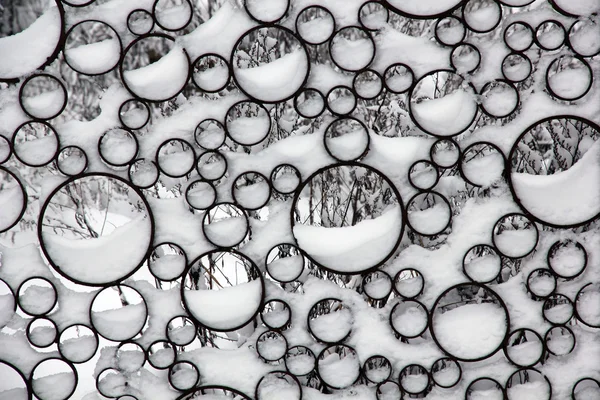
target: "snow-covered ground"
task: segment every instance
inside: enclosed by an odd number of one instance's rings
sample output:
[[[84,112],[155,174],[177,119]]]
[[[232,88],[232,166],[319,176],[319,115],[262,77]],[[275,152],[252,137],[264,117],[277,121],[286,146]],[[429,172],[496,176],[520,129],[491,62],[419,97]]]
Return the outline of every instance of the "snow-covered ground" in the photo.
[[[363,0],[179,0],[31,1],[31,8],[8,2],[0,22],[0,399],[101,400],[100,392],[123,399],[188,400],[197,386],[225,387],[192,395],[199,399],[308,400],[399,400],[404,389],[427,400],[482,399],[538,400],[559,399],[592,400],[600,399],[600,217],[600,81],[598,0],[537,0],[388,0],[385,4]],[[66,32],[81,21],[103,21],[115,30],[96,22],[66,38]],[[339,299],[333,309],[321,308],[323,299]],[[374,356],[383,356],[390,363],[368,366]]]

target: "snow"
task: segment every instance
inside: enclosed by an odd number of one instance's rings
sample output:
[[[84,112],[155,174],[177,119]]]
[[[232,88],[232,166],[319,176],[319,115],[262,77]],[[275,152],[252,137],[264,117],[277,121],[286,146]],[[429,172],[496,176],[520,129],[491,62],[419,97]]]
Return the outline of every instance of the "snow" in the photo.
[[[595,0],[580,0],[576,2],[571,2],[567,0],[555,0],[556,4],[560,7],[560,9],[570,14],[586,16],[591,14],[600,11],[600,4]]]
[[[193,73],[193,78],[200,88],[207,91],[213,91],[221,89],[229,80],[229,69],[224,65],[220,64],[211,68],[207,68],[203,71],[200,70]]]
[[[345,161],[354,160],[358,158],[366,151],[369,139],[368,134],[364,128],[358,127],[359,128],[342,134],[342,135],[333,137],[326,134],[325,145],[335,158]]]
[[[0,38],[0,52],[3,56],[0,61],[0,79],[10,79],[19,77],[30,73],[45,63],[52,54],[59,43],[61,37],[62,19],[59,11],[57,7],[52,7],[47,10],[26,29],[14,35]]]
[[[308,57],[305,51],[301,49],[297,49],[267,64],[263,64],[257,67],[249,68],[233,68],[234,76],[242,89],[251,96],[265,102],[276,102],[282,99],[290,97],[298,91],[308,76]]]
[[[357,380],[360,374],[360,366],[357,357],[352,354],[341,356],[334,352],[326,356],[318,362],[318,368],[320,376],[325,383],[333,387],[342,388],[349,386]]]
[[[230,247],[242,241],[245,236],[247,235],[248,223],[245,217],[241,216],[239,217],[231,217],[213,221],[204,225],[204,233],[210,241],[223,247]]]
[[[488,112],[494,116],[501,117],[508,115],[515,109],[518,103],[518,92],[512,87],[507,84],[502,84],[493,87],[484,93],[482,97],[482,107]]]
[[[299,35],[308,43],[312,44],[323,43],[333,34],[335,28],[333,19],[330,14],[326,14],[323,16],[319,16],[307,21],[300,22],[297,26]]]
[[[60,342],[60,351],[63,356],[66,359],[73,362],[78,362],[86,360],[92,357],[96,350],[98,345],[98,341],[94,335],[87,335],[59,341]]]
[[[388,3],[392,6],[403,12],[419,16],[431,16],[443,13],[453,8],[462,2],[459,0],[389,0]]]
[[[362,221],[353,226],[339,227],[330,228],[297,224],[293,228],[293,233],[300,247],[319,263],[334,271],[345,273],[355,273],[371,268],[382,260],[393,250],[401,231],[401,213],[399,207],[392,207],[376,218]]]
[[[185,268],[185,258],[179,255],[172,254],[166,254],[155,260],[150,263],[150,268],[153,274],[162,279],[169,280],[173,277],[180,276]]]
[[[427,374],[417,374],[413,375],[409,373],[409,374],[401,377],[401,385],[404,390],[410,393],[418,393],[423,392],[427,388],[429,381]]]
[[[508,388],[507,393],[509,399],[530,400],[550,399],[550,393],[549,388],[547,383],[542,381],[537,381],[535,382],[529,382],[521,384],[516,385]]]
[[[475,10],[473,9],[463,13],[464,19],[468,26],[478,31],[488,31],[498,23],[502,15],[501,8],[498,3],[492,1],[483,2],[482,6]]]
[[[289,308],[285,308],[284,310],[278,311],[273,311],[265,312],[261,313],[261,317],[264,322],[269,326],[273,328],[280,328],[285,326],[289,322],[291,315]]]
[[[61,400],[68,397],[66,396],[76,387],[76,378],[73,372],[60,372],[37,378],[33,378],[32,385],[33,390],[37,397],[50,400]]]
[[[485,356],[495,351],[502,343],[508,327],[504,310],[495,304],[487,303],[479,304],[465,304],[439,314],[435,312],[433,316],[433,331],[440,345],[448,352],[456,357],[467,359],[474,359]]]
[[[423,210],[417,209],[408,211],[408,220],[412,228],[416,231],[421,234],[429,235],[436,234],[445,228],[450,220],[451,216],[451,211],[446,203],[440,201],[433,206]]]
[[[229,136],[237,142],[245,145],[249,145],[257,143],[263,140],[269,134],[270,121],[269,116],[262,110],[258,116],[250,117],[245,117],[241,116],[227,121],[227,129]]]
[[[0,214],[0,231],[4,230],[16,222],[24,206],[24,199],[23,192],[17,180],[10,174],[0,168],[0,208],[2,211]]]
[[[144,348],[167,338],[165,327],[172,317],[194,312],[252,319],[246,326],[215,337],[217,348],[195,341],[181,348],[160,350],[156,356],[166,368],[175,361],[188,361],[198,368],[201,385],[227,385],[252,396],[260,379],[271,371],[286,367],[282,362],[268,364],[257,355],[256,340],[265,330],[255,312],[263,310],[257,291],[251,299],[223,294],[230,304],[215,297],[213,307],[203,299],[186,308],[182,279],[169,282],[153,279],[150,262],[131,270],[157,243],[176,242],[191,260],[215,248],[202,233],[203,210],[216,202],[239,202],[241,208],[262,202],[266,187],[236,185],[237,176],[252,170],[272,178],[273,187],[293,193],[273,193],[264,209],[248,212],[248,236],[237,248],[255,262],[265,279],[264,300],[280,299],[290,306],[260,315],[282,328],[290,347],[305,346],[318,355],[324,347],[307,330],[309,308],[321,299],[335,296],[347,306],[344,324],[334,322],[338,315],[320,317],[316,325],[327,334],[352,330],[345,342],[357,351],[346,371],[320,363],[330,383],[352,384],[365,360],[378,353],[389,359],[393,368],[386,400],[401,398],[398,372],[411,363],[433,372],[432,365],[444,355],[427,332],[409,344],[395,337],[389,314],[402,295],[417,295],[428,311],[446,288],[472,280],[487,281],[501,273],[490,285],[506,303],[512,326],[504,326],[504,315],[495,316],[474,303],[465,320],[477,328],[466,333],[450,324],[449,342],[458,337],[457,353],[481,351],[477,343],[498,342],[479,330],[531,328],[543,336],[552,326],[542,315],[544,301],[527,293],[526,279],[534,271],[549,271],[545,256],[553,243],[567,239],[582,243],[588,254],[588,266],[577,279],[556,279],[542,275],[527,282],[532,292],[547,296],[553,289],[573,300],[579,315],[568,324],[573,333],[560,327],[548,335],[547,347],[557,354],[536,365],[551,381],[554,398],[567,400],[575,383],[584,376],[598,377],[600,350],[596,331],[582,322],[598,321],[598,287],[576,296],[584,284],[598,281],[597,263],[600,256],[597,220],[576,229],[551,229],[540,223],[536,251],[518,260],[481,257],[466,265],[468,277],[462,271],[463,256],[475,245],[491,244],[496,220],[519,209],[505,180],[499,178],[501,154],[507,154],[528,126],[553,115],[572,115],[600,123],[597,81],[582,101],[564,102],[549,95],[543,76],[552,60],[571,51],[566,47],[551,53],[534,47],[524,54],[532,60],[531,79],[518,85],[520,105],[508,118],[482,117],[454,140],[463,151],[474,143],[491,142],[501,151],[472,163],[465,175],[486,187],[467,186],[458,167],[441,169],[435,189],[453,204],[451,227],[434,238],[408,232],[394,250],[404,219],[400,208],[377,206],[369,225],[338,228],[310,227],[305,237],[293,231],[306,228],[293,220],[294,192],[304,178],[335,162],[323,146],[323,133],[334,118],[329,111],[314,120],[296,116],[292,101],[264,105],[273,117],[273,136],[254,146],[238,146],[215,129],[196,147],[194,131],[200,122],[212,119],[223,124],[232,105],[248,99],[232,84],[217,94],[203,93],[186,80],[189,60],[214,52],[229,61],[238,38],[257,25],[244,10],[242,2],[225,1],[219,9],[194,1],[194,25],[174,34],[178,50],[137,71],[140,84],[160,100],[179,89],[175,81],[189,83],[182,94],[163,104],[152,104],[150,124],[134,133],[139,142],[138,157],[145,160],[159,182],[142,193],[150,203],[156,224],[153,242],[138,244],[127,229],[139,222],[147,241],[150,227],[123,201],[123,208],[109,210],[110,221],[120,226],[88,253],[67,247],[58,251],[86,281],[97,267],[112,273],[102,261],[109,257],[119,264],[113,275],[120,279],[127,272],[136,272],[126,281],[142,293],[150,317],[136,341]],[[14,290],[34,275],[48,278],[58,291],[58,306],[47,316],[58,325],[62,344],[39,349],[29,343],[25,334],[31,319],[21,310],[13,313],[14,299],[9,290],[0,291],[0,358],[15,365],[28,378],[39,360],[55,356],[91,361],[76,365],[80,380],[73,399],[100,400],[94,377],[105,368],[126,370],[104,388],[128,391],[136,398],[173,400],[185,396],[168,384],[168,370],[157,370],[147,363],[139,370],[141,351],[115,357],[118,343],[90,335],[90,305],[98,289],[74,284],[56,272],[40,252],[36,228],[41,206],[51,192],[67,179],[51,164],[39,169],[23,166],[15,156],[6,161],[0,154],[3,170],[12,170],[29,194],[23,220],[0,236],[0,277]],[[449,168],[458,158],[458,151],[429,152],[436,138],[419,130],[409,116],[407,96],[388,92],[373,100],[357,99],[354,117],[364,122],[370,137],[369,152],[359,161],[383,172],[406,201],[419,192],[408,180],[410,167],[417,161],[430,159]],[[496,116],[513,110],[517,98],[511,85],[500,85],[498,91],[483,92],[484,84],[502,79],[501,61],[510,51],[502,41],[503,29],[520,20],[534,27],[555,18],[564,28],[594,20],[592,8],[577,19],[559,14],[546,1],[536,1],[524,8],[509,8],[503,4],[524,5],[530,0],[502,0],[504,14],[502,25],[488,35],[469,34],[466,40],[481,51],[481,67],[463,79],[477,91],[464,86],[469,101],[451,102],[438,110],[427,109],[433,134],[445,136],[479,105]],[[119,126],[119,107],[131,97],[116,71],[82,82],[60,57],[42,72],[63,77],[70,98],[64,113],[52,121],[62,148],[77,145],[86,153],[89,172],[105,172],[128,179],[128,167],[110,167],[98,156],[97,145],[102,134]],[[369,68],[381,75],[394,63],[406,63],[415,76],[391,77],[386,86],[414,84],[434,71],[449,68],[451,46],[442,45],[432,38],[435,19],[414,20],[394,15],[372,35],[377,52]],[[584,223],[598,215],[597,168],[583,156],[573,172],[544,196],[537,196],[538,186],[525,184],[525,202],[541,203],[554,221]],[[298,90],[317,89],[307,104],[313,114],[323,111],[323,95],[338,85],[354,88],[360,96],[367,94],[352,82],[355,74],[340,70],[328,59],[327,43],[312,52],[305,68],[296,65],[262,76],[261,67],[255,69],[258,84],[273,85],[273,94],[296,93],[289,80],[277,83],[270,79],[310,70],[309,83]],[[185,140],[200,155],[204,148],[220,151],[213,173],[201,163],[184,178],[162,176],[152,163],[161,143],[171,139]],[[136,39],[126,31],[127,14],[134,9],[151,10],[155,0],[102,0],[80,9],[65,5],[67,29],[79,21],[97,19],[112,24],[126,46]],[[34,38],[6,47],[15,37],[0,38],[0,54],[25,55],[12,64],[21,82],[46,60],[61,27],[55,7],[56,24],[33,26],[56,34],[24,32]],[[500,352],[482,362],[462,363],[463,377],[455,388],[443,389],[432,384],[427,400],[464,399],[466,387],[481,375],[495,378],[503,387],[516,368]],[[333,17],[304,24],[306,36],[327,38],[337,29],[360,25],[382,15],[359,16],[364,0],[321,0]],[[19,82],[0,86],[0,135],[7,138],[3,154],[7,154],[16,128],[28,119],[18,103]],[[17,220],[24,205],[18,182],[10,177],[0,181],[0,231]],[[311,378],[303,376],[302,395],[306,400],[375,399],[376,388],[362,379],[348,391],[320,390],[306,386]],[[265,269],[270,248],[295,241],[314,259],[312,250],[336,271],[352,274],[343,277],[303,263],[301,256],[281,259]],[[422,275],[398,284],[399,293],[390,294],[390,278],[377,279],[369,285],[360,273],[383,260],[394,249],[381,270],[393,277],[401,270],[414,269]],[[393,0],[393,7],[427,16],[460,5],[457,0]],[[409,222],[422,230],[444,227],[450,214],[443,206],[411,214]],[[367,136],[349,135],[328,143],[341,160],[359,157]],[[94,315],[94,324],[113,339],[114,331],[129,330],[135,321],[118,314]],[[556,75],[552,85],[564,93],[581,91],[585,71],[576,69]],[[57,153],[42,140],[29,149],[17,146],[16,154],[36,163]],[[27,99],[38,113],[59,110],[60,92]],[[177,278],[186,264],[166,257],[154,265],[163,278]],[[298,13],[317,0],[294,0],[280,26],[293,30]],[[558,256],[555,267],[566,275],[576,274],[582,255]],[[292,386],[264,386],[261,396],[293,399],[299,397]],[[313,356],[289,357],[288,367],[298,373],[309,373],[315,365]],[[107,66],[117,47],[106,53],[99,51],[80,61],[90,67]],[[227,222],[213,226],[220,245],[242,231]],[[0,398],[28,398],[25,391],[0,379]],[[202,86],[222,84],[227,77],[225,68],[216,68],[202,77]],[[567,46],[592,52],[597,45],[593,30]],[[192,386],[198,377],[189,363],[181,375],[175,374],[176,385]],[[540,344],[514,347],[515,360],[532,359]],[[109,157],[122,156],[127,142],[113,142],[101,152]],[[558,306],[545,314],[552,318],[569,318],[569,307]],[[182,24],[186,9],[171,9],[181,20],[167,21],[166,14],[158,15],[160,23]],[[147,116],[140,107],[124,122],[140,124]],[[293,164],[299,173],[270,174],[281,164]],[[489,15],[480,20],[482,26],[493,22],[496,3],[487,1]],[[371,53],[343,53],[344,61],[366,60]],[[572,9],[595,3],[557,0],[557,5]],[[467,395],[468,399],[496,397],[487,389]],[[287,2],[254,0],[254,7],[279,6]],[[580,143],[579,150],[596,151],[590,136]],[[72,212],[52,215],[78,226]],[[180,167],[183,160],[175,156],[160,167]],[[90,204],[95,218],[103,219],[105,208]],[[87,333],[80,340],[70,327],[75,322]],[[507,73],[530,74],[527,62]],[[274,277],[295,278],[293,283],[274,282],[267,275],[272,272]],[[461,39],[464,28],[459,20],[452,39]],[[559,31],[551,31],[544,39],[563,41]],[[342,106],[331,95],[329,107],[344,112]],[[257,18],[275,18],[278,13],[258,11]],[[598,70],[598,58],[585,58],[594,72]],[[449,382],[456,378],[457,369],[444,371]],[[426,176],[418,185],[430,185],[434,174]],[[101,298],[93,304],[111,314]],[[205,206],[193,211],[186,200]],[[0,71],[11,63],[0,56]],[[107,276],[97,275],[95,285],[102,285]],[[373,302],[362,290],[384,299]],[[185,194],[193,182],[205,183]],[[252,132],[238,131],[243,142]],[[85,46],[73,51],[91,52],[94,48]],[[414,324],[402,325],[401,330],[415,329]],[[521,400],[516,388],[509,397]],[[207,174],[219,181],[203,182]],[[378,85],[364,86],[372,94]],[[542,392],[527,397],[541,400]],[[299,54],[288,48],[288,58]],[[59,391],[70,385],[48,387]],[[451,14],[462,17],[460,7]],[[520,250],[511,243],[507,251]]]
[[[480,185],[485,187],[489,186],[501,178],[504,168],[505,161],[503,156],[495,150],[488,151],[482,150],[480,154],[469,159],[465,159],[462,164],[462,170],[468,180],[476,185]],[[475,152],[480,149],[474,149]],[[471,154],[466,153],[467,156]]]
[[[30,114],[38,118],[45,119],[53,117],[60,112],[62,107],[66,102],[66,97],[62,88],[58,88],[60,89],[48,90],[35,96],[23,97],[23,105],[25,110]]]
[[[528,229],[512,230],[506,230],[499,234],[494,233],[494,242],[499,251],[503,254],[509,257],[519,258],[524,256],[534,249],[537,243],[538,233],[533,227]]]
[[[28,285],[23,291],[23,287],[19,292],[19,304],[24,311],[35,315],[44,314],[50,311],[50,307],[54,305],[56,301],[56,292],[46,281],[37,281]]]
[[[94,328],[103,336],[115,341],[120,340],[127,340],[133,337],[140,331],[146,322],[147,314],[147,309],[144,303],[126,305],[119,308],[109,309],[101,311],[92,311],[91,318]]]
[[[591,84],[593,77],[592,79],[591,71],[582,64],[578,69],[565,69],[550,76],[549,79],[549,88],[557,95],[566,99],[575,99],[586,93]]]
[[[79,281],[96,284],[101,284],[115,281],[132,272],[142,260],[147,251],[150,244],[150,234],[151,226],[150,219],[146,216],[140,216],[117,227],[112,233],[95,238],[81,239],[71,239],[55,233],[49,228],[43,232],[42,238],[45,249],[49,256],[64,274]]]
[[[513,172],[510,176],[515,191],[522,205],[536,217],[546,222],[561,225],[576,224],[590,219],[600,214],[600,141],[598,141],[585,153],[583,157],[567,170],[550,175],[535,175]]]
[[[427,131],[442,136],[451,136],[461,132],[467,128],[473,120],[477,112],[477,105],[472,94],[469,93],[463,89],[458,89],[452,93],[440,98],[426,100],[420,103],[411,102],[411,107],[415,120]]]
[[[261,303],[263,290],[260,280],[255,280],[247,283],[243,283],[232,287],[223,288],[218,290],[184,290],[183,295],[189,312],[202,324],[212,329],[225,331],[244,324],[252,318],[259,308]]]
[[[107,72],[116,66],[120,60],[121,52],[121,46],[118,40],[112,38],[97,42],[81,45],[77,47],[72,47],[64,51],[67,62],[76,70],[89,74],[99,74]]]
[[[304,267],[304,259],[302,255],[292,255],[294,256],[281,257],[268,263],[267,268],[269,273],[273,278],[283,282],[290,281],[300,276],[301,273]]]
[[[190,67],[188,59],[181,46],[175,44],[168,53],[159,60],[143,67],[131,70],[125,70],[123,73],[123,79],[131,91],[139,97],[153,101],[160,101],[172,98],[183,88],[187,81]]]
[[[275,21],[281,18],[285,14],[290,0],[247,0],[245,4],[250,14],[262,21],[269,22]]]
[[[334,36],[331,42],[331,54],[333,59],[337,65],[346,70],[357,71],[362,69],[368,66],[374,56],[375,48],[373,41],[365,34],[359,35],[360,37],[356,39],[348,39],[341,34]]]
[[[597,327],[600,326],[600,287],[597,283],[595,286],[587,286],[578,296],[576,304],[576,308],[579,318],[586,324]]]
[[[351,329],[352,323],[352,316],[349,309],[343,307],[342,309],[330,312],[326,314],[318,315],[314,318],[309,318],[309,325],[312,332],[318,340],[329,343],[335,343],[340,341],[348,335]]]
[[[417,303],[411,302],[407,302],[403,303],[399,303],[394,308],[391,315],[391,323],[395,330],[403,336],[410,337],[416,336],[423,332],[427,326],[428,322],[428,318],[427,311]]]
[[[292,355],[288,352],[286,356],[285,362],[288,370],[292,373],[298,376],[302,376],[307,374],[311,372],[315,367],[315,361],[314,357],[309,354],[298,354]]]
[[[193,10],[192,10],[189,2],[185,1],[180,3],[182,4],[169,6],[160,4],[159,0],[154,15],[157,22],[163,27],[170,30],[177,30],[183,28],[189,20],[192,15]],[[166,1],[162,4],[168,3]]]

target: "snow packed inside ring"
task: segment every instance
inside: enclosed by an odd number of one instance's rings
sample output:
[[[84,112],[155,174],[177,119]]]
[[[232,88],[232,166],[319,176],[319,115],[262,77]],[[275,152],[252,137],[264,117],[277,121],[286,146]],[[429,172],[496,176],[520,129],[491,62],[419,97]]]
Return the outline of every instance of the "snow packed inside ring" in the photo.
[[[65,58],[65,62],[75,71],[81,74],[92,76],[104,74],[114,69],[118,64],[122,56],[123,49],[121,39],[116,30],[106,22],[97,20],[85,20],[73,25],[66,34],[66,38],[63,53]]]
[[[556,277],[551,270],[539,268],[531,271],[527,278],[526,285],[529,291],[533,296],[534,299],[536,300],[545,298],[552,294],[556,289],[557,285],[557,281]]]
[[[494,247],[483,244],[476,245],[467,251],[463,259],[463,273],[472,281],[484,284],[491,283],[499,277],[502,269],[502,260]]]
[[[454,358],[444,357],[439,359],[432,365],[430,373],[433,383],[443,388],[448,388],[453,387],[461,381],[462,375],[462,369],[459,363]]]
[[[147,353],[147,357],[148,361],[155,369],[163,370],[168,368],[175,362],[176,356],[175,344],[165,340],[158,340],[151,344],[148,348]]]
[[[302,400],[302,390],[301,385],[297,377],[285,371],[272,371],[263,376],[259,381],[256,387],[255,394],[255,400],[277,400],[281,399],[292,400]]]
[[[171,386],[177,390],[182,391],[193,389],[197,385],[201,378],[200,374],[197,367],[192,362],[183,360],[184,361],[177,361],[169,367],[168,374],[168,379]]]
[[[478,112],[475,88],[456,72],[449,70],[436,70],[421,77],[410,92],[409,113],[414,124],[423,131],[432,135],[444,137],[454,136],[463,132],[474,122]]]
[[[264,283],[262,275],[252,260],[235,250],[223,251],[215,250],[204,254],[193,261],[186,270],[181,288],[181,295],[184,307],[190,314],[193,320],[202,326],[218,332],[231,331],[241,328],[253,319],[261,311],[264,298]]]
[[[274,330],[267,330],[259,336],[256,342],[256,349],[260,358],[267,362],[275,362],[281,360],[286,355],[288,347],[288,343],[285,337],[281,332]]]
[[[150,271],[155,277],[164,281],[172,281],[180,277],[187,266],[187,256],[184,250],[177,244],[170,242],[166,242],[155,245],[148,259],[148,267]]]
[[[299,377],[305,376],[311,373],[316,367],[316,358],[313,352],[310,348],[299,345],[289,348],[284,359],[284,362],[287,370],[296,376]]]
[[[90,321],[93,329],[101,336],[109,340],[116,341],[124,341],[132,339],[139,335],[142,331],[147,322],[148,312],[146,301],[138,291],[129,285],[121,284],[113,286],[109,286],[96,293],[89,308]]]
[[[331,39],[335,32],[335,19],[331,12],[325,7],[318,5],[312,5],[299,12],[295,22],[295,28],[301,38],[307,43],[313,45],[323,44]]]
[[[0,374],[3,378],[0,382],[0,393],[3,397],[6,396],[7,400],[32,400],[32,393],[29,381],[27,379],[21,371],[17,367],[6,361],[0,360]]]
[[[15,174],[9,170],[1,166],[0,167],[0,208],[2,209],[2,213],[0,213],[0,232],[7,231],[17,224],[23,215],[27,204],[27,194],[23,185]]]
[[[74,365],[66,360],[56,357],[51,357],[43,360],[36,364],[31,373],[29,380],[32,391],[37,398],[45,400],[67,400],[75,392],[78,381],[78,374]]]
[[[489,187],[504,177],[505,161],[504,155],[500,149],[495,144],[487,142],[476,142],[468,146],[462,153],[459,168],[461,175],[466,182],[474,186],[483,187]]]
[[[67,105],[68,98],[65,86],[59,79],[49,74],[41,73],[29,76],[23,83],[19,90],[19,102],[24,112],[29,116],[35,119],[49,120],[55,118],[63,112]]]
[[[201,385],[188,391],[175,400],[197,400],[195,399],[204,400],[222,399],[241,400],[251,400],[250,397],[235,389],[226,386],[208,385]]]
[[[411,395],[420,395],[427,394],[431,389],[431,377],[426,368],[418,364],[411,364],[404,367],[399,374],[399,381],[403,391]]]
[[[296,33],[282,26],[273,25],[271,26],[258,26],[244,33],[238,40],[232,51],[230,64],[232,68],[233,77],[238,87],[250,98],[260,102],[271,103],[288,100],[298,93],[307,81],[309,75],[310,65],[307,48]]]
[[[536,224],[527,215],[518,213],[510,213],[501,217],[494,226],[492,234],[492,242],[498,252],[502,255],[509,258],[522,258],[532,253],[538,245],[539,237],[539,231]]]
[[[482,399],[497,400],[502,400],[506,399],[506,392],[503,386],[495,379],[487,377],[479,377],[472,381],[466,389],[465,400],[478,400]]]
[[[348,161],[355,161],[364,158],[368,152],[370,141],[370,136],[366,127],[363,122],[353,117],[342,117],[330,123],[325,131],[324,138],[324,146],[326,150],[332,157],[341,162]]]
[[[352,347],[342,344],[332,345],[322,350],[317,358],[316,371],[325,385],[333,389],[343,389],[352,385],[360,378],[361,368],[358,355]]]
[[[65,35],[64,29],[65,11],[61,0],[51,0],[46,2],[44,7],[34,8],[35,18],[31,23],[19,32],[15,32],[11,35],[5,36],[3,30],[0,34],[0,54],[4,55],[0,61],[0,82],[16,82],[19,77],[33,72],[37,69],[42,69],[49,65],[56,59],[62,48]]]
[[[266,265],[266,269],[270,277],[281,283],[287,283],[292,282],[299,278],[303,272],[306,264],[306,260],[301,250],[293,244],[282,243],[275,246],[269,251],[265,260]]]
[[[437,19],[434,30],[436,40],[441,44],[445,46],[453,46],[463,41],[467,32],[466,28],[462,20],[455,16],[451,15]]]
[[[284,330],[290,328],[291,314],[291,308],[285,301],[278,299],[273,299],[266,302],[260,314],[260,318],[264,325],[273,330]]]
[[[543,119],[528,127],[515,142],[510,152],[508,159],[510,170],[508,181],[515,202],[536,221],[552,227],[562,228],[582,226],[600,216],[600,127],[591,121],[576,116],[560,115]]]
[[[16,129],[12,139],[12,146],[15,156],[24,164],[31,167],[39,167],[44,166],[50,163],[55,159],[60,147],[60,142],[59,137],[54,127],[47,122],[41,121],[29,121],[23,123]]]
[[[155,0],[152,9],[152,13],[155,23],[161,28],[166,31],[178,31],[183,29],[190,24],[194,15],[194,10],[191,0],[182,0],[174,3],[174,2],[167,0]]]
[[[231,73],[227,60],[218,54],[204,54],[196,59],[193,64],[192,79],[195,85],[200,89],[208,93],[215,93],[224,89],[230,81]]]
[[[130,93],[138,99],[150,102],[161,102],[176,97],[184,88],[188,81],[191,70],[189,57],[185,49],[175,42],[174,38],[165,34],[154,33],[139,37],[129,44],[123,54],[119,66],[121,81]],[[135,57],[135,54],[146,54],[142,59]],[[154,50],[146,52],[143,48],[151,48]]]
[[[86,325],[80,324],[73,324],[63,329],[58,339],[58,349],[60,356],[74,364],[84,363],[90,360],[96,352],[99,346],[99,336],[97,332]]]
[[[205,212],[202,221],[202,231],[206,239],[215,246],[221,248],[229,248],[238,246],[249,236],[250,230],[250,224],[247,213],[244,210],[232,203],[217,203]]]
[[[260,23],[268,24],[277,22],[283,18],[290,8],[290,0],[243,0],[244,7],[249,16]]]
[[[378,1],[368,1],[362,4],[359,10],[359,14],[358,18],[361,25],[365,28],[371,30],[376,31],[384,27],[389,20],[389,11],[383,4]]]
[[[466,0],[385,0],[384,4],[391,10],[396,13],[408,18],[419,19],[427,19],[438,18],[448,16],[455,10],[459,8]]]
[[[508,400],[516,400],[530,398],[535,398],[541,400],[550,400],[552,397],[552,388],[549,379],[537,370],[532,368],[523,368],[514,372],[509,378],[506,384],[506,396]]]
[[[326,344],[340,343],[344,342],[351,333],[353,321],[353,317],[349,307],[344,304],[342,300],[335,298],[328,298],[320,300],[313,305],[310,310],[307,317],[307,325],[309,333],[317,340]]]
[[[534,330],[527,328],[521,328],[512,332],[507,339],[504,349],[504,353],[508,360],[520,367],[531,367],[538,363],[542,358],[544,354],[544,342],[540,335]]]
[[[58,294],[55,286],[51,281],[46,278],[40,277],[31,277],[21,283],[17,291],[17,303],[22,311],[29,315],[36,316],[44,315],[52,311],[58,300]]]
[[[555,356],[563,356],[572,352],[576,344],[576,338],[572,330],[567,326],[553,326],[545,333],[544,340],[545,349],[551,354]]]
[[[144,35],[149,33],[153,29],[155,22],[152,14],[148,10],[142,9],[135,9],[128,14],[127,21],[127,27],[130,32],[135,35]]]
[[[362,289],[367,296],[372,300],[385,300],[391,293],[393,288],[392,277],[387,273],[380,270],[376,270],[363,275],[362,283]]]
[[[58,337],[58,329],[55,323],[51,319],[44,317],[36,317],[27,324],[26,333],[27,338],[33,346],[40,348],[46,348],[53,345],[56,341]]]
[[[70,177],[78,175],[84,172],[88,166],[88,157],[84,150],[76,146],[67,146],[62,148],[57,157],[56,164],[59,171],[63,174]]]
[[[341,69],[348,72],[356,72],[361,71],[366,68],[371,64],[375,57],[376,46],[373,38],[369,31],[359,26],[347,26],[339,29],[333,36],[329,43],[329,52],[331,59],[336,66]]]
[[[49,195],[41,209],[38,228],[38,235],[43,253],[53,267],[63,276],[77,283],[90,286],[105,286],[121,281],[134,273],[143,263],[150,252],[154,234],[154,223],[150,208],[143,194],[121,178],[108,174],[95,173],[74,177],[59,186]]]
[[[373,167],[356,163],[339,163],[322,168],[310,176],[296,193],[291,213],[291,221],[294,236],[299,246],[310,260],[325,269],[343,274],[353,274],[363,272],[380,266],[391,256],[398,246],[404,230],[404,209],[399,192],[391,181],[384,175]]]
[[[438,346],[442,350],[451,357],[461,361],[478,361],[488,358],[500,350],[509,334],[510,320],[508,309],[502,298],[488,287],[477,283],[464,283],[452,286],[443,292],[436,300],[432,308],[430,323],[431,336]]]
[[[375,355],[368,358],[365,362],[362,368],[362,374],[371,382],[377,384],[385,381],[390,378],[393,369],[390,361],[386,357],[379,355]]]

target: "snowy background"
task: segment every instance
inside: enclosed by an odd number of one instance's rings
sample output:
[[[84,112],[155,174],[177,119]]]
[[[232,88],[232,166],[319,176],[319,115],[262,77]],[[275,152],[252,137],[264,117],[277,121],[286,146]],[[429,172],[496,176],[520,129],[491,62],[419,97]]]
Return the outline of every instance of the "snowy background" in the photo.
[[[340,399],[600,400],[600,1],[585,0],[0,0],[0,400],[201,399],[313,400]]]

